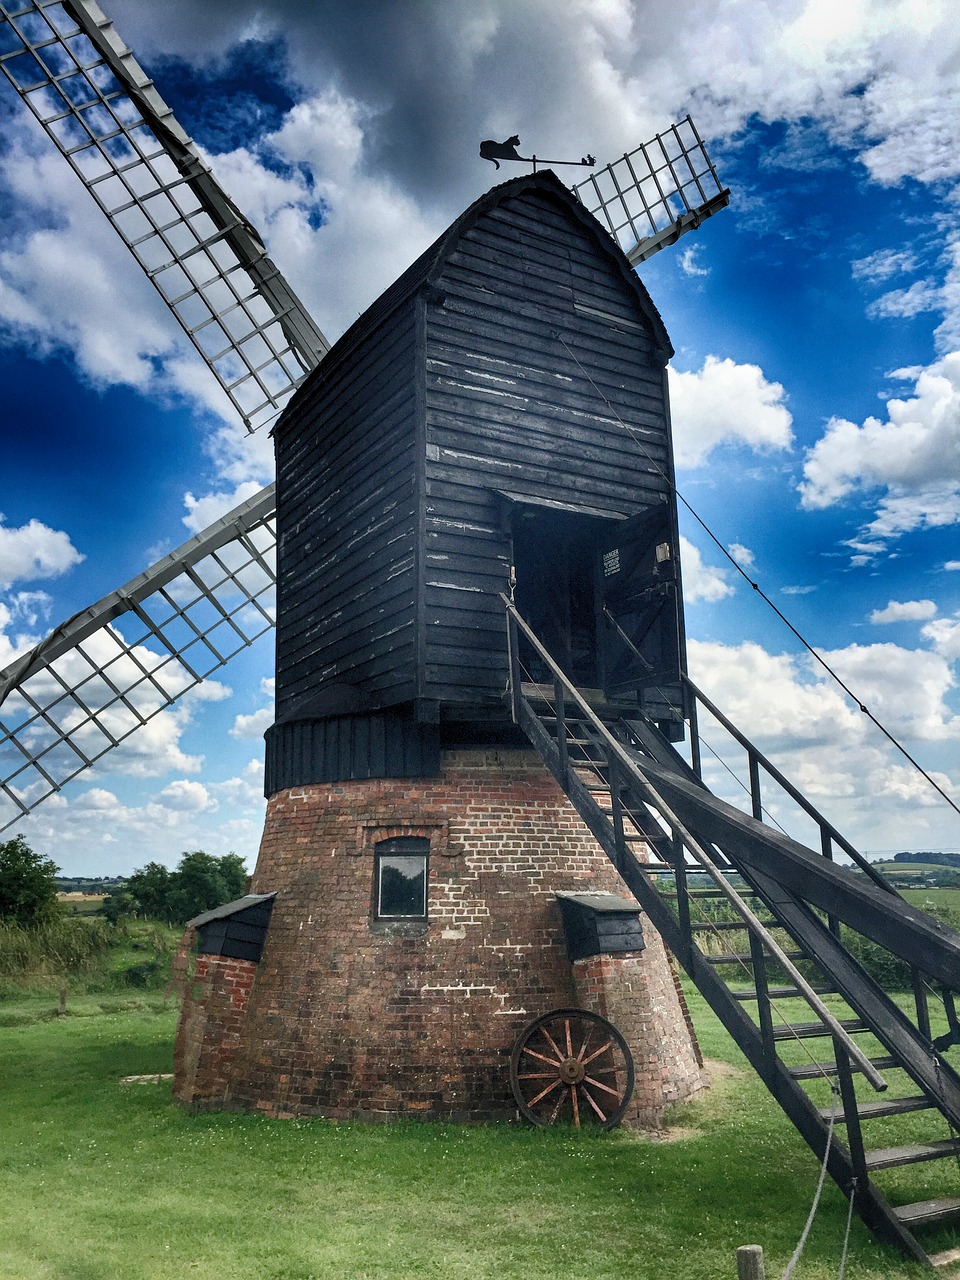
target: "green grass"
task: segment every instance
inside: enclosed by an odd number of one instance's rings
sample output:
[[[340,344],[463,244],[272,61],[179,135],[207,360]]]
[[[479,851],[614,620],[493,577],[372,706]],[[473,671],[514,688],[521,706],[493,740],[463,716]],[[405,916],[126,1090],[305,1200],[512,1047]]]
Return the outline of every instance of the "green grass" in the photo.
[[[540,1280],[559,1276],[599,1280],[718,1280],[736,1275],[735,1249],[746,1242],[764,1245],[768,1276],[780,1275],[802,1230],[817,1178],[816,1162],[752,1074],[740,1065],[720,1068],[715,1087],[702,1102],[675,1110],[673,1141],[653,1142],[622,1132],[601,1136],[504,1126],[396,1125],[373,1127],[228,1114],[190,1116],[173,1104],[169,1084],[120,1085],[121,1076],[171,1070],[175,1010],[150,994],[135,1002],[90,994],[76,998],[67,1018],[57,1019],[41,996],[5,1003],[23,1022],[0,1033],[0,1277],[4,1280],[202,1280],[403,1277]],[[830,1184],[806,1249],[797,1280],[826,1280],[837,1273],[847,1205]],[[858,1280],[900,1280],[929,1274],[882,1247],[855,1220],[848,1274]],[[690,999],[708,1056],[737,1063],[735,1049],[694,993]]]

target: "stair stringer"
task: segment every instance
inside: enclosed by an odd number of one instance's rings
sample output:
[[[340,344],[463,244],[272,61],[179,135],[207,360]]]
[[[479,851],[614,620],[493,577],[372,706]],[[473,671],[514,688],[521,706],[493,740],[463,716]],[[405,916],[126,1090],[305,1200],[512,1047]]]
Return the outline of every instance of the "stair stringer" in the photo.
[[[827,1165],[829,1173],[846,1197],[856,1185],[855,1207],[862,1220],[874,1234],[913,1260],[929,1265],[929,1256],[916,1239],[897,1219],[894,1209],[872,1181],[859,1179],[849,1150],[834,1132],[831,1140],[822,1116],[776,1054],[772,1045],[765,1044],[755,1023],[748,1016],[684,931],[632,851],[619,849],[613,824],[571,769],[564,767],[555,743],[524,698],[519,700],[518,722],[667,945],[766,1086],[818,1159],[822,1161],[830,1143]],[[674,859],[666,852],[669,842],[665,836],[659,851],[667,863]]]

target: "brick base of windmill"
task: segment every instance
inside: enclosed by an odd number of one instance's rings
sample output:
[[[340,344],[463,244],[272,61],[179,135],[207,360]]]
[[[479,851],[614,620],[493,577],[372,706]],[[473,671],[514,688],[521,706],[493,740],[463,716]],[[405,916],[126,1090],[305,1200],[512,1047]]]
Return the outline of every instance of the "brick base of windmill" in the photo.
[[[570,946],[569,904],[614,902],[636,909],[622,881],[538,758],[526,749],[445,750],[438,778],[324,783],[279,792],[271,800],[250,899],[231,917],[208,912],[186,935],[181,965],[199,937],[202,953],[190,955],[175,1057],[175,1096],[191,1109],[246,1109],[277,1116],[320,1115],[338,1119],[386,1120],[403,1116],[470,1122],[517,1117],[510,1077],[511,1052],[530,1021],[556,1008],[597,1013],[620,1031],[634,1062],[635,1086],[621,1123],[656,1130],[667,1104],[692,1098],[708,1084],[697,1043],[669,957],[657,935],[639,919],[637,949],[576,957]],[[423,858],[426,910],[420,915],[394,914],[405,892],[420,890],[413,871]],[[230,933],[253,937],[259,927],[260,943],[230,943]],[[398,893],[388,877],[398,867],[407,874]]]

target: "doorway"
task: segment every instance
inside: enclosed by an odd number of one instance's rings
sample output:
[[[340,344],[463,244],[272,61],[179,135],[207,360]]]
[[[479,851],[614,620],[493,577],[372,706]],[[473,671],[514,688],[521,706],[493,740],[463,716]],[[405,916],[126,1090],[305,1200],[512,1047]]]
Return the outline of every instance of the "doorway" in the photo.
[[[598,526],[604,522],[593,517],[543,507],[519,506],[513,510],[513,563],[516,574],[515,602],[519,612],[566,675],[580,688],[599,688],[600,682],[597,608],[594,563]],[[537,656],[529,653],[529,675],[539,683],[550,680],[548,669]]]
[[[606,518],[540,506],[515,504],[512,508],[513,562],[516,574],[515,600],[518,610],[561,669],[581,691],[596,691],[619,705],[641,707],[673,741],[682,735],[684,697],[682,691],[683,643],[673,529],[668,505],[663,503],[627,519]],[[540,683],[551,681],[546,664],[530,650],[522,654],[528,678]]]

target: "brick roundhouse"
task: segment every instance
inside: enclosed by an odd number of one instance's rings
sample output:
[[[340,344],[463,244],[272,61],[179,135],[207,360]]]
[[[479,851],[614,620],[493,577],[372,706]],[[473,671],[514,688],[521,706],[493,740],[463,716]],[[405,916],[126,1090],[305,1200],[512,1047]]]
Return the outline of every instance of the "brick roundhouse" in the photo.
[[[624,1121],[656,1127],[666,1103],[691,1097],[706,1079],[668,956],[608,859],[510,717],[508,649],[502,596],[514,582],[517,607],[564,670],[597,701],[644,710],[674,739],[680,734],[683,648],[665,365],[672,352],[659,314],[616,244],[550,172],[504,182],[480,199],[348,330],[298,392],[275,428],[278,476],[277,719],[267,734],[265,829],[249,897],[196,920],[188,940],[198,942],[176,1044],[176,1096],[191,1108],[255,1108],[274,1115],[481,1120],[515,1116],[508,1063],[516,1037],[530,1020],[555,1008],[594,1010],[618,1027],[634,1057],[637,1086]],[[615,944],[574,945],[571,920],[620,920]],[[618,586],[631,576],[657,586],[657,611],[638,630],[636,596]]]

